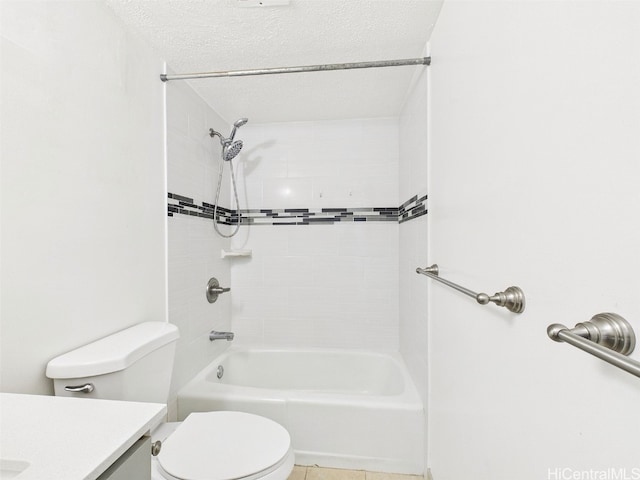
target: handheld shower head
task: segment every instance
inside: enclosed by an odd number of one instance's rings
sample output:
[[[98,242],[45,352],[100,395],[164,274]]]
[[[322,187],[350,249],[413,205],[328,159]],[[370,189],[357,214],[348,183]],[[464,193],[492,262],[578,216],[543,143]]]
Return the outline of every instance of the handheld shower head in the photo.
[[[248,118],[242,118],[234,122],[232,131],[229,138],[232,142],[234,138],[236,133],[236,130],[247,123],[248,122]]]
[[[234,122],[234,126],[238,128],[244,125],[248,122],[248,118],[242,118]]]

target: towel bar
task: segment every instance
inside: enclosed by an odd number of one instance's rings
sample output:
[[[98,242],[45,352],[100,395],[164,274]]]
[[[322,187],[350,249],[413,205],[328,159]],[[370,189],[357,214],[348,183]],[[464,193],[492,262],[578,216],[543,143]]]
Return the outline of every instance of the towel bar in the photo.
[[[552,324],[547,329],[548,336],[553,340],[559,342],[565,342],[597,357],[640,378],[640,363],[627,357],[635,348],[635,335],[632,327],[625,319],[614,313],[599,313],[586,322],[576,324],[574,328],[570,329],[560,324]]]
[[[446,285],[464,294],[476,299],[479,304],[484,305],[492,302],[499,306],[505,307],[510,311],[516,313],[522,313],[525,308],[525,299],[523,291],[519,287],[515,286],[508,287],[505,291],[496,293],[492,296],[482,293],[477,293],[438,276],[439,274],[439,268],[437,264],[434,264],[429,267],[416,269],[416,273],[425,275]]]

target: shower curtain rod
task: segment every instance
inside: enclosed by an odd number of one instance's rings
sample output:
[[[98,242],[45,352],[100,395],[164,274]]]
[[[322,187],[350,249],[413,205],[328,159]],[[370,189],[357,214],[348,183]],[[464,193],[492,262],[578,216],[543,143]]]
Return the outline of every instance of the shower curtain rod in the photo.
[[[169,74],[160,74],[161,81],[166,82],[172,80],[183,80],[203,78],[211,78],[245,76],[275,74],[313,72],[322,71],[354,69],[418,65],[430,65],[431,61],[431,57],[419,57],[421,58],[379,61],[347,63],[326,64],[305,66],[285,67],[245,70],[210,72],[167,75]]]

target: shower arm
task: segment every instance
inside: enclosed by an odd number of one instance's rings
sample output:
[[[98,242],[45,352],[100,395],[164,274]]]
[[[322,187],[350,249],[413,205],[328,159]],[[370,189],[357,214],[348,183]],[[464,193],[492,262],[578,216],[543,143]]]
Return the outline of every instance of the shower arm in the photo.
[[[485,305],[491,302],[499,306],[505,307],[510,311],[516,313],[522,313],[525,308],[525,299],[523,291],[519,287],[515,286],[508,287],[505,291],[496,293],[492,296],[482,293],[477,293],[438,276],[439,274],[439,268],[437,264],[433,264],[432,266],[424,268],[417,268],[416,273],[425,275],[454,289],[464,294],[473,298],[481,305]]]
[[[227,138],[223,137],[223,135],[216,131],[212,128],[210,128],[209,133],[210,137],[215,138],[213,137],[218,136],[220,138],[220,142],[223,147],[225,147],[231,144],[232,140],[232,138]]]

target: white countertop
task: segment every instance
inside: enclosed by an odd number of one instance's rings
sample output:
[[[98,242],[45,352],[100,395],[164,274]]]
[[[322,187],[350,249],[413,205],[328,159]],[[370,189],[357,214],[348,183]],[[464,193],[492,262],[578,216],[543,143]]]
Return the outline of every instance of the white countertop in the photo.
[[[94,480],[103,472],[143,435],[162,421],[166,414],[166,405],[158,404],[48,396],[0,393],[0,477],[17,462],[28,462],[29,466],[17,476],[9,475],[5,477],[20,480]]]

